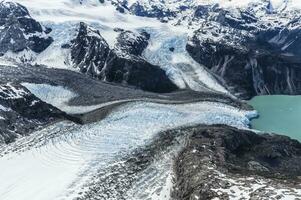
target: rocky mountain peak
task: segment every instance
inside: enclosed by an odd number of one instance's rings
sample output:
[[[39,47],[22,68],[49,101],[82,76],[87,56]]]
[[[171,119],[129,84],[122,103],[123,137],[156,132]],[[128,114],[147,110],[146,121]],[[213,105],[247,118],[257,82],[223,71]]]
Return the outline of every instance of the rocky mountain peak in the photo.
[[[101,36],[99,31],[92,28],[88,26],[84,22],[80,22],[77,37],[72,41],[71,54],[71,58],[76,66],[80,69],[81,72],[86,73],[93,76],[100,76],[101,71],[105,65],[108,56],[110,52],[109,46],[102,36]]]
[[[148,40],[150,36],[144,31],[135,33],[130,31],[122,30],[114,30],[119,32],[115,46],[112,50],[99,32],[83,23],[80,23],[77,37],[72,41],[71,54],[71,59],[75,66],[79,68],[81,72],[101,80],[133,86],[141,89],[158,92],[166,92],[175,90],[177,88],[168,78],[164,71],[157,66],[151,64],[146,61],[140,56],[143,51],[148,45]]]
[[[50,32],[50,30],[45,28],[38,22],[31,17],[27,9],[23,6],[17,3],[12,2],[2,1],[0,4],[0,54],[4,54],[9,51],[15,52],[19,52],[25,50],[31,50],[37,53],[41,52],[44,50],[52,43],[53,39],[46,34]]]
[[[25,7],[18,3],[13,2],[9,2],[4,1],[0,2],[0,18],[4,18],[15,17],[25,17],[25,16],[29,17],[29,13],[26,7]]]
[[[115,48],[116,51],[122,52],[126,54],[130,54],[138,56],[140,56],[145,48],[148,46],[148,40],[150,39],[150,35],[147,32],[143,31],[139,32],[125,31],[123,29],[117,38],[117,42]]]

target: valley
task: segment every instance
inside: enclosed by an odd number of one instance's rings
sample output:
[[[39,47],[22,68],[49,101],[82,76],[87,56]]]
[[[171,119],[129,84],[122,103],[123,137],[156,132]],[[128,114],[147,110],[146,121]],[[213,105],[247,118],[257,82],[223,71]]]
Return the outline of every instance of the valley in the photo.
[[[132,1],[124,0],[0,0],[0,200],[174,200],[297,199],[301,199],[301,147],[298,124],[300,109],[298,96],[284,96],[301,94],[300,64],[301,4],[296,0],[281,1],[267,0],[230,1],[226,0],[199,1],[151,0]]]

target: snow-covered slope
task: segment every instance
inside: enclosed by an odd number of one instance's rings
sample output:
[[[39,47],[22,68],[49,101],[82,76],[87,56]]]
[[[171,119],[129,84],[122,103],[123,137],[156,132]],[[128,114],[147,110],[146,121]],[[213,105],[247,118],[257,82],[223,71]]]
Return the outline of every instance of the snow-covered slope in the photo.
[[[244,51],[249,51],[242,39],[272,29],[273,35],[263,40],[269,40],[270,44],[280,46],[276,47],[285,50],[283,54],[289,55],[294,52],[289,51],[298,43],[294,38],[296,34],[286,35],[286,30],[281,32],[282,28],[291,31],[299,30],[300,25],[298,18],[300,14],[300,3],[296,0],[251,0],[245,1],[231,0],[194,0],[190,1],[158,0],[129,1],[107,0],[103,2],[96,0],[83,1],[77,0],[57,0],[53,1],[23,0],[13,0],[27,7],[31,16],[45,26],[53,30],[48,34],[54,40],[50,46],[41,53],[35,54],[28,52],[20,52],[16,54],[6,54],[6,58],[15,59],[19,61],[29,60],[32,64],[41,64],[47,67],[63,68],[87,73],[84,69],[89,68],[99,73],[100,66],[90,66],[89,61],[85,61],[84,66],[78,67],[71,56],[70,44],[76,37],[80,22],[85,22],[99,32],[111,49],[114,49],[121,30],[136,32],[147,29],[150,33],[155,32],[160,34],[151,34],[150,43],[143,55],[148,62],[162,68],[178,88],[187,88],[199,91],[211,90],[228,93],[225,88],[229,90],[234,86],[225,84],[226,80],[218,74],[211,75],[205,67],[211,67],[195,58],[191,58],[191,52],[187,53],[185,46],[189,38],[195,35],[194,31],[200,28],[200,24],[207,26],[206,31],[203,30],[202,39],[208,41],[212,41],[217,44],[224,43],[240,48]],[[127,83],[126,78],[128,71],[123,72],[123,79],[116,81],[115,76],[121,76],[118,71],[111,73],[111,79],[98,74],[91,74],[102,80],[112,81],[120,83]],[[230,91],[241,97],[249,97],[252,91]],[[224,66],[231,64],[232,60],[226,60]],[[287,92],[296,90],[291,88],[283,89]],[[88,48],[86,53],[96,51]],[[276,32],[283,34],[277,38]],[[141,83],[134,83],[135,87]],[[163,39],[166,34],[169,38]],[[125,63],[130,66],[134,63]],[[255,88],[258,83],[253,83]]]
[[[211,90],[226,93],[231,93],[239,97],[248,98],[256,94],[279,93],[287,93],[292,94],[299,93],[299,83],[293,75],[299,73],[293,66],[300,55],[298,37],[301,25],[299,18],[300,12],[300,3],[295,0],[250,0],[246,1],[228,0],[175,1],[171,0],[161,1],[157,0],[129,1],[107,0],[103,2],[96,0],[87,1],[71,0],[40,1],[36,0],[13,0],[28,8],[31,17],[40,22],[51,31],[48,35],[54,40],[48,48],[39,54],[26,51],[13,53],[9,52],[4,55],[4,59],[43,65],[47,67],[63,68],[82,72],[102,80],[122,84],[128,84],[143,89],[154,91],[160,91],[156,88],[150,88],[136,78],[146,74],[136,74],[134,80],[130,69],[137,70],[137,66],[144,66],[145,69],[149,69],[151,64],[155,65],[151,71],[155,71],[156,66],[161,67],[173,84],[182,89],[186,88],[199,91]],[[123,31],[137,32],[148,31],[151,37],[148,44],[142,55],[143,59],[133,63],[134,58],[127,53],[117,54],[128,59],[111,59],[112,56],[107,56],[112,48],[115,51],[121,40],[117,41]],[[103,43],[109,47],[101,48],[91,41],[86,44],[76,44],[70,47],[78,36],[78,29],[80,22],[84,22],[99,33],[99,37],[103,38]],[[244,80],[248,80],[248,83],[242,83],[238,81],[228,80],[227,70],[228,66],[237,65],[235,55],[229,53],[228,48],[235,50],[237,55],[246,55],[240,57],[241,68],[249,65],[248,69],[254,69],[250,76],[240,76]],[[293,60],[288,69],[282,71],[280,77],[268,81],[263,78],[267,72],[259,73],[272,64],[281,65],[283,59],[289,59]],[[254,57],[260,56],[277,51],[278,61],[274,63],[263,63],[256,58],[254,63]],[[171,91],[175,88],[168,83],[170,89],[162,90],[162,92]],[[259,66],[258,70],[251,67],[257,62]],[[108,62],[119,67],[108,67]],[[224,56],[220,57],[218,52],[223,52]],[[164,74],[160,81],[166,80]],[[84,55],[86,59],[77,59]],[[74,48],[78,51],[75,55]],[[276,67],[271,67],[273,72]],[[164,88],[163,84],[158,86]]]
[[[299,11],[301,8],[301,3],[297,0],[247,0],[243,1],[237,0],[185,0],[181,1],[173,0],[163,0],[165,1],[157,0],[107,0],[125,9],[122,11],[131,13],[140,16],[145,16],[149,17],[158,18],[164,21],[183,19],[185,18],[188,19],[192,18],[198,8],[206,6],[217,6],[223,9],[231,10],[235,12],[238,10],[252,10],[257,11],[253,14],[260,15],[269,12],[269,13],[274,12],[279,14],[283,12]]]
[[[53,42],[46,50],[39,54],[18,53],[13,55],[9,54],[5,57],[19,61],[24,60],[24,57],[33,64],[41,64],[47,67],[63,68],[78,71],[79,69],[75,68],[70,56],[71,52],[67,45],[77,36],[77,28],[80,22],[85,22],[96,29],[100,31],[101,36],[104,38],[111,48],[114,48],[119,33],[116,28],[135,32],[140,30],[151,29],[161,30],[170,35],[177,35],[182,34],[185,41],[191,31],[186,26],[177,27],[171,24],[162,23],[156,19],[135,16],[130,13],[122,13],[115,9],[117,5],[109,1],[102,3],[98,1],[83,1],[83,2],[67,0],[57,0],[49,2],[45,1],[30,0],[15,0],[28,8],[32,17],[40,22],[45,26],[53,30],[48,34],[53,38]],[[225,89],[216,82],[215,78],[211,76],[197,64],[188,64],[189,71],[183,70],[180,63],[174,66],[175,70],[180,72],[178,77],[171,75],[178,72],[167,72],[167,74],[176,85],[181,88],[189,88],[201,91],[204,90],[204,84],[207,88],[211,89],[225,92]],[[193,62],[182,45],[182,50],[178,55],[186,58],[189,62]],[[162,69],[166,70],[166,65],[159,65]],[[183,85],[183,79],[187,79],[185,85]],[[160,44],[162,49],[167,45]],[[171,61],[166,61],[172,66]],[[205,84],[204,81],[210,81]],[[151,61],[147,57],[146,60]],[[204,79],[202,74],[204,72]],[[194,66],[196,65],[198,69]]]

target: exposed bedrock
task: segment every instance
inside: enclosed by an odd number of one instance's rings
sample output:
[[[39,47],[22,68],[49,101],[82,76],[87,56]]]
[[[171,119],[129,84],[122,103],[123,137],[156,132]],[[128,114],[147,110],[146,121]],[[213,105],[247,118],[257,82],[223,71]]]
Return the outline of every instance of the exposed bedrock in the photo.
[[[30,16],[28,10],[23,6],[17,3],[1,1],[0,4],[0,54],[3,54],[9,51],[16,53],[25,50],[31,50],[37,53],[39,53],[46,49],[53,41],[53,39],[47,35],[51,30],[44,27]]]
[[[138,33],[134,33],[130,31],[121,30],[119,36],[118,36],[116,45],[115,49],[120,52],[122,52],[125,54],[129,54],[137,56],[141,56],[141,55],[145,49],[148,45],[148,40],[150,39],[150,35],[147,32],[143,31],[142,31]]]
[[[138,1],[136,2],[127,9],[131,12],[129,13],[131,13],[138,16],[155,18],[162,19],[160,20],[164,21],[163,19],[169,18],[171,19],[177,16],[177,13],[167,8],[163,8],[157,5],[153,5],[151,8],[147,8],[143,6],[144,5],[138,2],[140,1]]]
[[[292,195],[297,198],[301,195],[298,191],[301,187],[300,183],[301,167],[301,145],[298,141],[290,139],[285,136],[264,134],[260,135],[246,130],[241,130],[223,125],[215,125],[213,126],[199,126],[181,129],[184,135],[188,135],[185,148],[179,154],[175,160],[174,168],[175,172],[175,180],[174,189],[172,195],[173,199],[179,199],[183,200],[194,199],[215,199],[213,198],[225,199],[249,197],[252,199],[277,199],[283,195],[280,191],[287,191],[285,195]]]
[[[122,31],[117,39],[117,43],[112,50],[99,32],[89,27],[84,23],[80,23],[79,32],[76,38],[72,41],[71,56],[74,65],[79,68],[81,72],[101,80],[111,82],[120,83],[120,84],[133,86],[144,90],[163,93],[164,92],[170,92],[176,90],[177,88],[167,76],[164,70],[163,70],[158,66],[153,65],[144,60],[141,56],[142,51],[147,47],[149,36],[146,32],[142,32],[136,33],[128,31]]]
[[[104,67],[109,54],[111,50],[108,44],[105,40],[100,34],[99,31],[90,28],[84,23],[80,23],[77,37],[72,41],[71,53],[71,57],[73,62],[75,66],[79,68],[81,72],[96,77],[101,76],[100,73]]]
[[[240,30],[227,27],[212,26],[204,23],[200,29],[196,32],[187,45],[187,50],[196,61],[210,69],[213,74],[217,76],[220,80],[232,93],[241,98],[246,99],[250,98],[256,95],[273,94],[301,94],[301,73],[300,50],[300,43],[299,41],[300,29],[295,30],[291,30],[279,28],[269,29],[251,32],[245,32]],[[212,35],[211,39],[207,35]]]
[[[9,143],[14,141],[17,137],[22,136],[29,135],[33,131],[54,121],[65,117],[65,114],[54,107],[50,105],[43,102],[32,94],[25,88],[19,84],[14,84],[8,83],[6,84],[0,84],[0,143]]]

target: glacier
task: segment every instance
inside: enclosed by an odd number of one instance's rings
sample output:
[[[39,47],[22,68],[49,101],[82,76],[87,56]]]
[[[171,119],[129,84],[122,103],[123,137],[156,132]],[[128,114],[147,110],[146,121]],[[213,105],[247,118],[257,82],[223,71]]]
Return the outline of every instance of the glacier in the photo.
[[[105,179],[113,173],[122,173],[126,158],[138,149],[150,144],[162,131],[183,127],[204,124],[208,125],[217,124],[223,124],[243,129],[249,129],[250,119],[257,116],[257,112],[244,110],[221,103],[203,102],[173,104],[166,101],[165,104],[147,102],[143,99],[123,100],[87,106],[77,106],[70,104],[73,98],[78,97],[77,93],[66,87],[59,85],[41,84],[22,82],[23,86],[38,98],[68,114],[84,114],[114,103],[124,103],[111,111],[103,120],[97,122],[81,125],[68,121],[58,121],[25,137],[21,137],[11,144],[0,146],[0,181],[0,195],[0,200],[60,200],[83,199],[88,191],[98,184],[101,178]],[[78,23],[84,21],[98,30],[113,49],[118,34],[113,28],[119,28],[132,31],[145,30],[150,34],[149,44],[141,56],[150,63],[161,67],[172,81],[181,89],[189,89],[201,92],[210,92],[228,97],[234,98],[206,68],[195,61],[186,50],[186,45],[191,33],[197,28],[195,25],[188,27],[184,24],[175,26],[176,19],[166,24],[154,19],[119,13],[109,0],[102,4],[97,0],[87,0],[82,2],[73,0],[54,0],[50,1],[34,0],[13,0],[26,6],[33,17],[52,30],[49,35],[54,38],[54,42],[44,51],[38,55],[29,51],[19,52],[18,54],[8,53],[0,61],[1,65],[12,66],[25,58],[33,65],[38,64],[44,67],[65,69],[79,72],[70,61],[70,50],[60,47],[69,43],[75,36]],[[120,191],[124,192],[122,198],[132,200],[147,199],[158,200],[168,200],[173,186],[173,158],[182,147],[185,140],[180,138],[180,145],[171,147],[160,157],[156,158],[142,173],[137,174],[140,180],[135,180],[130,189],[123,185],[104,186],[100,191],[108,195],[107,199],[118,199]],[[213,0],[209,2],[219,3],[222,7],[246,7],[250,4],[259,1],[251,0],[246,1],[236,0],[229,1],[223,0]],[[293,0],[289,1],[273,0],[270,7],[271,11],[276,12],[290,6],[301,7],[300,3]],[[169,0],[165,2],[172,9],[176,9],[182,2]],[[199,1],[182,1],[191,4],[208,4],[207,0]],[[161,0],[143,1],[146,4],[162,4]],[[118,174],[127,183],[127,176],[123,174]],[[8,109],[0,105],[0,110]],[[128,4],[137,2],[132,0]]]
[[[222,104],[206,102],[178,105],[167,105],[137,102],[124,105],[119,108],[103,120],[92,124],[87,124],[82,126],[63,121],[36,132],[26,138],[22,138],[10,145],[1,148],[0,167],[0,179],[5,181],[0,181],[0,198],[3,200],[25,200],[29,199],[36,200],[72,199],[76,195],[80,195],[76,192],[85,190],[84,184],[94,175],[116,160],[120,155],[129,153],[135,149],[146,144],[160,131],[177,127],[198,124],[227,124],[242,128],[247,128],[249,123],[248,116],[249,112],[244,111]]]

